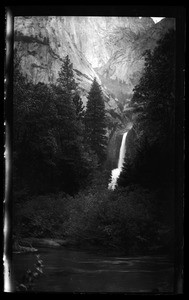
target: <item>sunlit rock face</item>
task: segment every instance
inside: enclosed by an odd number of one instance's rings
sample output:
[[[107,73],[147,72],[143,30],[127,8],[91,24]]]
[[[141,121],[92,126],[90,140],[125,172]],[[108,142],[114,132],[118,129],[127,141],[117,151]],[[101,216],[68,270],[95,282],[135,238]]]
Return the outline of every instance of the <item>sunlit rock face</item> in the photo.
[[[75,74],[80,90],[84,105],[86,106],[87,96],[92,82],[95,76],[102,87],[105,98],[106,109],[113,109],[118,112],[117,101],[125,101],[130,99],[134,85],[137,84],[142,72],[144,65],[143,51],[147,49],[153,49],[157,41],[162,34],[175,25],[172,19],[164,19],[156,25],[151,18],[125,17],[49,17],[15,17],[14,23],[15,35],[15,45],[21,58],[22,69],[28,79],[34,82],[55,83],[64,57],[68,54],[75,70]]]
[[[134,86],[138,83],[141,77],[144,66],[144,52],[147,50],[153,50],[157,44],[157,41],[170,29],[175,27],[174,19],[164,19],[155,25],[150,18],[146,18],[142,27],[141,23],[144,18],[139,20],[135,20],[133,26],[122,26],[113,28],[111,32],[108,37],[111,50],[111,55],[109,59],[106,64],[102,66],[95,69],[98,73],[102,81],[113,94],[125,103],[125,100],[129,100],[132,96]],[[133,19],[138,19],[136,18],[130,18]]]
[[[121,41],[122,37],[120,35],[116,36],[120,29],[129,29],[136,34],[142,32],[151,27],[154,23],[151,18],[143,18],[141,19],[133,17],[69,17],[71,18],[66,18],[66,22],[68,30],[73,33],[73,39],[76,45],[78,45],[79,50],[84,54],[87,59],[91,64],[93,68],[98,68],[102,67],[107,63],[114,53],[116,49],[120,49],[121,44],[126,42],[125,41]]]
[[[91,64],[90,61],[94,58],[95,66],[98,65],[100,60],[104,61],[107,60],[106,55],[106,51],[103,52],[103,40],[97,39],[97,36],[93,36],[94,30],[94,25],[97,21],[96,19],[85,17],[16,17],[14,24],[15,33],[14,37],[15,43],[15,47],[21,59],[22,70],[26,77],[34,83],[42,82],[47,84],[52,83],[56,83],[62,62],[65,56],[68,54],[73,66],[75,73],[75,78],[79,85],[80,92],[84,105],[86,105],[88,93],[90,89],[94,77],[96,77],[98,82],[101,84],[104,96],[106,109],[114,109],[115,111],[119,111],[115,97],[109,94],[111,93],[102,85],[98,75]],[[94,46],[96,42],[98,49]]]
[[[74,31],[71,31],[67,24],[68,22],[67,18],[61,17],[16,17],[14,26],[15,30],[15,46],[18,50],[18,53],[21,58],[22,69],[27,78],[35,83],[42,82],[47,83],[55,83],[57,79],[63,59],[68,54],[75,70],[75,75],[80,87],[80,90],[82,94],[84,103],[85,104],[87,95],[94,77],[101,83],[98,76],[84,55],[79,49],[75,43],[73,37]],[[71,27],[72,22],[72,18],[69,18]]]

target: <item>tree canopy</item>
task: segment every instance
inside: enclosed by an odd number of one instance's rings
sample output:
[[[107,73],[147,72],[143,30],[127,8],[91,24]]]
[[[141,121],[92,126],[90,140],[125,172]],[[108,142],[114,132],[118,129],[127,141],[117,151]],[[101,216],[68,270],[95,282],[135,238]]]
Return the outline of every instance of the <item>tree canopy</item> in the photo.
[[[101,162],[105,159],[106,155],[106,147],[107,143],[106,130],[105,109],[104,99],[103,98],[101,89],[96,79],[97,78],[95,78],[92,84],[91,88],[89,92],[88,99],[85,116],[85,117],[86,139],[92,150],[96,153],[98,157],[100,162]]]
[[[46,85],[43,83],[34,84],[26,81],[25,77],[21,74],[20,65],[18,60],[15,56],[14,92],[14,159],[14,181],[16,189],[28,188],[31,193],[46,193],[58,190],[62,190],[69,193],[74,193],[81,187],[85,185],[89,175],[96,166],[96,162],[93,153],[91,156],[91,150],[86,147],[84,141],[84,131],[81,118],[83,111],[81,100],[78,94],[77,85],[75,81],[73,69],[68,57],[65,58],[59,74],[58,85]]]
[[[175,30],[171,30],[160,39],[154,51],[147,51],[145,54],[145,67],[143,75],[134,90],[134,94],[131,103],[132,106],[141,109],[135,119],[132,131],[134,133],[139,137],[136,142],[135,147],[138,149],[135,158],[126,157],[124,167],[117,184],[123,185],[127,185],[128,179],[133,180],[151,182],[154,180],[156,182],[162,182],[174,180],[174,143],[175,136],[174,132],[175,128],[175,47]]]

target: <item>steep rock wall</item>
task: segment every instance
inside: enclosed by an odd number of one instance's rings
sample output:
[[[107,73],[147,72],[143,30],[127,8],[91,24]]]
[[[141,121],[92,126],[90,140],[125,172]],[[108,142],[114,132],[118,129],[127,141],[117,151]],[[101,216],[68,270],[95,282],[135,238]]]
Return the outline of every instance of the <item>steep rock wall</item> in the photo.
[[[95,76],[101,85],[106,99],[106,107],[117,109],[116,97],[123,102],[131,98],[133,88],[138,82],[141,76],[144,65],[144,61],[143,52],[148,49],[154,49],[158,39],[170,28],[175,26],[173,19],[164,19],[155,25],[151,18],[125,17],[92,17],[72,16],[68,17],[58,16],[46,17],[42,17],[15,17],[14,23],[15,33],[15,45],[18,49],[22,60],[22,68],[27,77],[35,83],[39,82],[43,82],[47,83],[56,82],[63,58],[68,54],[72,62],[80,89],[84,104],[86,104],[88,91]]]

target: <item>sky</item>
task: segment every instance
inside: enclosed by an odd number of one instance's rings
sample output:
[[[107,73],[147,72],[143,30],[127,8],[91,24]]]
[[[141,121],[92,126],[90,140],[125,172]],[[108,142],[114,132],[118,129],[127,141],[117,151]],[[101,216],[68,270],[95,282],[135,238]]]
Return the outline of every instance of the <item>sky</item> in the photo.
[[[162,20],[164,17],[151,17],[155,23],[156,23]],[[141,18],[143,17],[138,17]]]
[[[151,17],[155,23],[156,23],[162,20],[164,17]]]

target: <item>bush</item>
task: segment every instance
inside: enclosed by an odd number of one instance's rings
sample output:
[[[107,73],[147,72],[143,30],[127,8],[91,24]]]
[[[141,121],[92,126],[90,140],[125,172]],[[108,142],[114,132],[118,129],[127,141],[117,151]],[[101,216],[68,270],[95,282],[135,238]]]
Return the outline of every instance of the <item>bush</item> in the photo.
[[[54,238],[67,238],[82,246],[91,244],[106,247],[122,248],[129,253],[139,252],[144,253],[152,249],[158,249],[163,247],[167,249],[173,245],[174,236],[173,235],[174,230],[171,226],[172,223],[165,223],[165,218],[161,216],[165,211],[163,213],[159,198],[161,195],[156,191],[152,191],[139,185],[131,185],[124,188],[118,188],[114,191],[108,190],[104,180],[96,178],[91,186],[73,197],[66,194],[54,194],[43,196],[33,197],[17,205],[15,217],[15,231],[23,237]]]
[[[43,238],[47,237],[51,238],[55,238],[62,237],[63,233],[62,226],[63,223],[66,218],[65,209],[66,205],[69,200],[69,196],[62,194],[54,194],[42,196],[32,197],[28,200],[17,205],[15,211],[14,224],[15,232],[18,236],[18,231],[22,237],[26,237],[30,236],[34,237]]]
[[[120,189],[113,192],[106,189],[92,190],[88,191],[88,193],[80,193],[69,202],[69,209],[68,211],[69,217],[64,224],[65,231],[68,236],[71,236],[82,243],[88,242],[102,245],[118,247],[121,246],[128,250],[132,249],[146,249],[153,244],[157,242],[158,222],[155,221],[155,213],[153,205],[155,196],[151,191],[135,186],[124,189]]]

